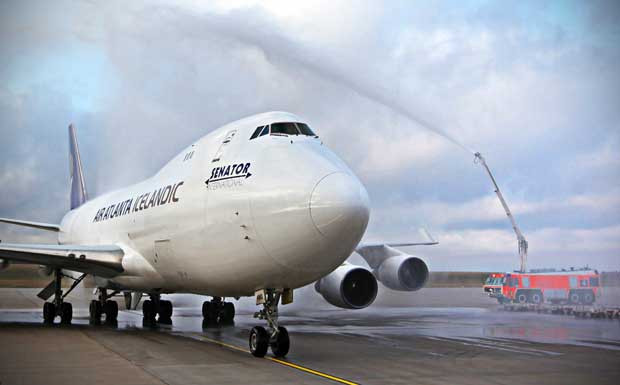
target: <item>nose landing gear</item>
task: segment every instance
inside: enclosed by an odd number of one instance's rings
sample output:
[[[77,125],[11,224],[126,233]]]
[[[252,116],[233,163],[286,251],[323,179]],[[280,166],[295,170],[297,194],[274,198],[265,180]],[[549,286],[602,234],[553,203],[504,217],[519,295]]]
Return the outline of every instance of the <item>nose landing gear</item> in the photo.
[[[263,319],[268,322],[269,332],[260,326],[256,326],[250,331],[249,344],[251,354],[257,357],[264,357],[269,346],[276,357],[283,357],[288,353],[290,346],[290,341],[288,331],[283,327],[278,325],[278,304],[282,293],[272,289],[267,289],[263,293],[258,295],[258,302],[262,302],[263,309],[254,314],[254,318]]]

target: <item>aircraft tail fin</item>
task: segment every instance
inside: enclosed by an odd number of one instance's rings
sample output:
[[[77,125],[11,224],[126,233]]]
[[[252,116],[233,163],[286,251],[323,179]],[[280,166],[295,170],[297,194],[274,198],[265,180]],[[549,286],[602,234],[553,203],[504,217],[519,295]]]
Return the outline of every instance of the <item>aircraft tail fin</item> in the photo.
[[[71,183],[70,208],[73,210],[87,201],[87,195],[79,150],[74,126],[71,123],[68,128],[69,132],[70,177]]]

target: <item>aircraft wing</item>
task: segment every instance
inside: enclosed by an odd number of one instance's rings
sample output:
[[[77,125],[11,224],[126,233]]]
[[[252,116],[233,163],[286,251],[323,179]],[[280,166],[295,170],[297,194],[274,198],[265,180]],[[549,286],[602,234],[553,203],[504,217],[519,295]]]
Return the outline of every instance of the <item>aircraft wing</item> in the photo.
[[[378,248],[383,248],[384,246],[393,247],[421,246],[437,245],[439,242],[435,240],[432,236],[426,229],[423,228],[419,231],[428,239],[424,241],[408,242],[393,243],[377,242],[363,242],[357,245],[356,252],[361,254],[360,251]]]
[[[60,226],[55,224],[42,223],[38,222],[20,220],[7,218],[0,218],[0,222],[2,222],[16,225],[34,228],[42,230],[58,232],[60,231]]]
[[[99,245],[95,246],[73,245],[20,244],[0,243],[0,259],[19,262],[43,265],[91,274],[107,278],[115,276],[123,272],[122,261],[124,252],[119,246],[113,245]]]
[[[419,246],[425,246],[436,245],[440,242],[434,241],[430,241],[426,242],[412,242],[396,243],[374,242],[362,242],[356,247],[356,251],[359,249],[364,249],[368,248],[388,246],[391,247],[396,247]]]
[[[354,251],[364,258],[371,268],[376,268],[386,259],[393,256],[409,255],[395,248],[399,247],[416,246],[427,246],[436,245],[439,243],[424,229],[420,229],[427,239],[426,241],[392,243],[380,242],[361,242]]]

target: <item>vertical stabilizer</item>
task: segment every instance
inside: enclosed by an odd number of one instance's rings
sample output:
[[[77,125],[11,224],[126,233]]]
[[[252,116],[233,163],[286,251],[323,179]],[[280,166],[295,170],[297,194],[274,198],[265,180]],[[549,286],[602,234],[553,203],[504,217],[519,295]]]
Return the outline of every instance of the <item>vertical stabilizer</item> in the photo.
[[[70,208],[74,209],[82,205],[87,199],[87,195],[83,173],[81,160],[74,126],[70,123],[69,128],[69,144],[71,189],[70,202]]]

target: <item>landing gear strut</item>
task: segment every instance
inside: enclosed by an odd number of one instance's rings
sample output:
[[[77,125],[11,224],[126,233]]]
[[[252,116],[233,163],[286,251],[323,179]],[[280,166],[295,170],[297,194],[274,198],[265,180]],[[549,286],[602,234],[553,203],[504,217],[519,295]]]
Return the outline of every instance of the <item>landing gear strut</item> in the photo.
[[[54,293],[54,298],[52,302],[45,302],[43,309],[44,324],[53,324],[55,317],[60,315],[61,323],[67,325],[71,323],[72,319],[72,304],[68,302],[64,302],[64,298],[83,280],[86,274],[82,274],[79,278],[68,277],[74,279],[74,282],[70,288],[63,294],[61,283],[64,275],[61,269],[54,269],[54,281],[47,287],[53,287]],[[41,292],[45,292],[47,288]]]
[[[173,312],[173,306],[171,301],[165,300],[161,300],[160,294],[157,293],[149,295],[150,299],[143,302],[143,326],[148,327],[154,327],[157,323],[169,325],[173,323],[171,319]]]
[[[118,290],[108,294],[107,289],[98,289],[99,295],[97,300],[92,300],[89,307],[89,323],[92,325],[100,325],[102,316],[105,315],[105,324],[111,326],[117,326],[118,306],[117,302],[109,299],[118,293]]]
[[[272,289],[266,289],[263,298],[263,309],[254,314],[254,318],[262,319],[266,320],[268,324],[269,332],[261,326],[256,326],[251,330],[249,340],[249,345],[252,355],[259,357],[264,357],[267,351],[268,347],[271,347],[272,353],[277,357],[283,357],[288,353],[290,345],[290,340],[286,328],[278,325],[278,304],[280,300],[281,293]]]
[[[203,327],[206,327],[214,325],[228,325],[233,323],[235,314],[235,309],[233,303],[222,301],[222,297],[213,297],[211,301],[205,301],[202,306],[203,322]]]

